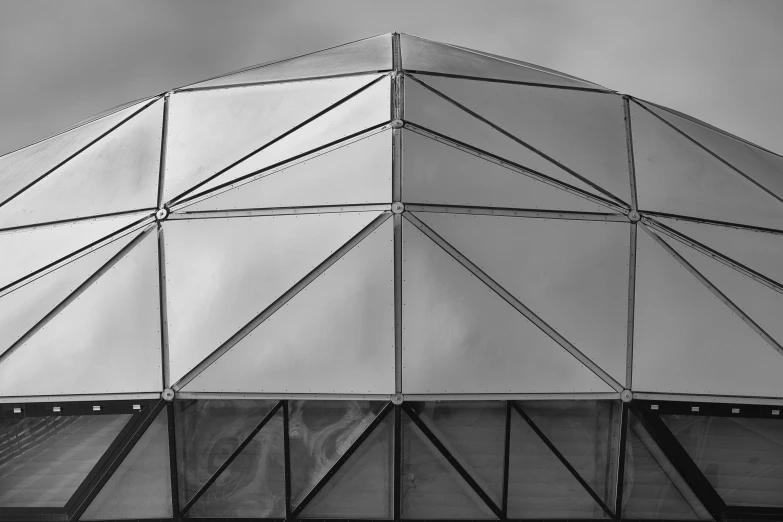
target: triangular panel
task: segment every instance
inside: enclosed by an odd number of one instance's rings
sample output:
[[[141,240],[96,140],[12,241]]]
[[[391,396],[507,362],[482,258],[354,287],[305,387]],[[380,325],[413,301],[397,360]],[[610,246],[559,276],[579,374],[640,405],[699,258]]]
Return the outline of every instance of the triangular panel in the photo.
[[[613,222],[505,217],[464,214],[422,213],[416,214],[419,218],[546,322],[619,382],[625,380],[627,343],[629,250],[630,233],[628,224]]]
[[[157,236],[149,232],[146,237],[42,328],[0,362],[0,394],[9,396],[146,392],[162,390],[160,315],[159,305]]]
[[[111,520],[157,518],[167,518],[172,516],[172,502],[167,410],[164,408],[127,455],[81,516],[79,520]]]
[[[167,287],[170,371],[171,384],[178,380],[374,219],[378,212],[355,212],[220,219],[172,220],[165,224],[166,263],[172,268],[167,273]]]
[[[599,205],[589,200],[493,162],[487,161],[478,156],[415,132],[405,130],[403,140],[403,201],[413,203],[555,210],[582,212],[612,212],[610,208]]]
[[[187,517],[210,518],[285,518],[285,481],[283,412],[281,408],[254,437],[252,441],[243,449],[187,512]]]
[[[0,202],[5,201],[29,184],[44,175],[119,124],[149,103],[149,99],[141,102],[35,144],[0,157]]]
[[[328,49],[251,68],[242,71],[188,86],[187,88],[197,88],[235,85],[253,83],[283,81],[297,79],[353,74],[388,70],[392,69],[392,38],[390,34],[384,34]]]
[[[554,74],[535,68],[493,57],[484,53],[474,52],[468,49],[428,40],[405,34],[400,34],[400,43],[403,69],[410,71],[420,71],[454,75],[547,85],[581,88],[598,88],[594,85],[583,82],[558,74]]]
[[[509,137],[423,86],[413,79],[407,79],[405,83],[405,116],[406,120],[447,137],[549,177],[571,186],[605,199],[607,196]]]
[[[2,232],[0,238],[0,288],[7,287],[11,284],[73,253],[118,231],[145,217],[144,212],[122,216],[39,227]]]
[[[12,345],[102,266],[125,246],[136,237],[136,234],[129,234],[92,252],[82,256],[11,292],[0,297],[0,355]]]
[[[656,216],[655,220],[737,262],[767,277],[783,286],[783,235],[742,228],[721,226],[682,220],[663,218]]]
[[[189,391],[316,393],[363,393],[386,394],[394,392],[394,311],[393,222],[389,219],[334,264],[183,388]]]
[[[373,80],[375,75],[228,89],[175,93],[170,98],[167,138],[167,154],[164,187],[164,199],[168,201],[220,171],[227,168],[247,155],[324,110]]]
[[[270,145],[199,188],[196,193],[203,192],[246,175],[254,173],[281,163],[334,142],[362,132],[372,127],[388,122],[390,114],[390,94],[391,80],[384,76],[381,80],[290,134]]]
[[[333,475],[319,492],[306,506],[298,518],[332,518],[389,519],[393,517],[393,441],[394,415],[388,414],[385,418],[361,444],[338,471]]]
[[[648,234],[640,230],[637,241],[636,299],[633,380],[635,390],[656,392],[758,396],[779,396],[783,391],[783,381],[779,378],[783,368],[783,356],[753,330]]]
[[[456,79],[445,77],[419,75],[417,78],[511,134],[569,168],[626,203],[630,202],[630,186],[623,102],[620,96],[613,94],[588,92]]]
[[[456,471],[432,443],[403,411],[402,415],[401,466],[400,483],[401,495],[401,517],[409,519],[495,519],[494,514],[478,495]]]
[[[517,411],[512,410],[509,454],[508,499],[508,518],[527,519],[543,519],[547,518],[570,519],[595,519],[608,518],[605,512],[564,465],[548,448]]]
[[[640,210],[645,210],[762,227],[783,229],[783,202],[779,201],[708,153],[636,103],[631,103],[631,109],[636,179]]]
[[[623,488],[622,513],[623,518],[638,519],[681,520],[711,520],[710,515],[687,484],[634,415],[630,414],[629,419],[625,456],[625,468]]]
[[[566,392],[612,392],[612,388],[521,314],[406,220],[403,229],[403,389],[408,393],[543,393]]]
[[[151,105],[81,153],[4,205],[0,207],[0,228],[11,227],[144,209],[154,209],[157,205],[157,195],[163,112],[163,101],[158,100]]]
[[[279,168],[271,170],[214,196],[187,207],[186,211],[199,211],[237,209],[381,203],[391,202],[392,145],[391,130],[375,133],[310,156]]]

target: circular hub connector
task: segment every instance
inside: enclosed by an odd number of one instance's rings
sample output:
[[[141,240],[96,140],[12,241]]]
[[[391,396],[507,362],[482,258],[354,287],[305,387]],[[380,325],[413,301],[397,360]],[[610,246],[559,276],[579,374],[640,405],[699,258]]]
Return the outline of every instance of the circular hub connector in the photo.
[[[403,127],[404,125],[403,121],[399,119],[396,119],[391,122],[391,127],[394,129],[398,129]]]
[[[156,219],[159,221],[165,220],[169,213],[168,209],[164,207],[158,210],[155,215]]]
[[[394,214],[401,214],[404,210],[405,208],[403,203],[399,202],[395,202],[391,204],[391,209]]]
[[[175,395],[175,392],[170,388],[165,388],[161,394],[161,398],[165,401],[170,402],[174,399]]]
[[[403,403],[403,395],[399,393],[397,393],[391,396],[391,402],[395,405],[399,405]]]
[[[625,390],[621,392],[620,397],[622,401],[626,403],[631,402],[632,398],[633,400],[633,395],[631,391],[629,390]]]
[[[633,211],[629,212],[628,217],[631,222],[636,222],[640,221],[641,217],[639,213],[636,211]]]

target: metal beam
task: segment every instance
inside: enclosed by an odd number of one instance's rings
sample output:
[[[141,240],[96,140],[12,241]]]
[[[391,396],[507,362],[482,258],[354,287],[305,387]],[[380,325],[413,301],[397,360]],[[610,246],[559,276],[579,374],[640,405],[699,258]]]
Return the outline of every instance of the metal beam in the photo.
[[[627,328],[626,376],[625,381],[626,389],[632,389],[633,373],[633,353],[635,330],[635,302],[636,274],[637,264],[636,260],[637,252],[637,223],[632,223],[630,227],[629,256],[628,295]]]
[[[516,81],[512,80],[453,74],[429,71],[424,71],[413,69],[405,69],[406,73],[419,75],[445,77],[466,80],[479,81],[489,83],[499,83],[517,85],[522,86],[539,87],[550,89],[567,90],[574,91],[589,92],[613,95],[613,91],[596,88],[582,87],[562,85],[546,84],[531,82]],[[476,55],[481,53],[472,53]],[[515,64],[520,67],[524,67],[517,64]],[[464,48],[459,49],[466,50]]]
[[[391,209],[391,203],[379,203],[375,204],[350,204],[323,206],[307,207],[287,207],[256,209],[243,209],[219,211],[207,211],[179,212],[170,214],[169,219],[174,220],[215,219],[266,216],[334,213],[353,212],[386,211]]]
[[[163,198],[167,152],[168,136],[168,127],[170,99],[171,92],[166,92],[163,98],[164,102],[163,113],[161,139],[161,144],[159,164],[158,190],[157,193],[157,208],[159,209],[163,207]]]
[[[575,220],[621,222],[629,223],[628,215],[622,214],[556,211],[552,210],[535,210],[489,207],[462,206],[450,205],[439,205],[416,203],[405,203],[406,210],[413,212],[429,212],[463,214],[486,215],[531,218]]]
[[[635,211],[638,210],[638,200],[635,167],[635,161],[633,143],[632,121],[630,111],[629,96],[622,95],[624,115],[628,166],[630,182],[631,198],[631,209]]]
[[[168,388],[170,384],[169,344],[168,317],[167,310],[168,306],[165,252],[165,245],[163,224],[159,222],[157,226],[158,252],[159,299],[161,344],[162,367],[162,380],[163,388]]]

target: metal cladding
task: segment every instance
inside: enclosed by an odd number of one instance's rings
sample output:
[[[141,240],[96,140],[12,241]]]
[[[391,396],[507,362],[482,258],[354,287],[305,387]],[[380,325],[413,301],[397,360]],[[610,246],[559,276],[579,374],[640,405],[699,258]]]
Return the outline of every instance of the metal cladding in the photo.
[[[58,497],[45,487],[31,496],[15,484],[37,473],[32,462],[3,471],[20,456],[0,449],[0,520],[36,517],[23,509],[45,507],[65,520],[176,517],[427,519],[755,519],[783,507],[779,450],[756,443],[760,455],[733,480],[716,471],[722,440],[709,431],[768,440],[780,436],[779,408],[783,395],[783,157],[675,111],[549,69],[475,50],[394,33],[239,71],[125,106],[0,159],[0,426],[61,448],[73,437],[90,438],[87,470],[102,456],[100,472],[62,474]],[[120,500],[131,491],[150,500],[146,509]],[[499,446],[482,446],[467,435],[474,427]],[[345,503],[358,490],[364,509]],[[606,441],[581,452],[584,440]],[[764,469],[758,459],[779,459]],[[221,451],[212,443],[232,439]]]

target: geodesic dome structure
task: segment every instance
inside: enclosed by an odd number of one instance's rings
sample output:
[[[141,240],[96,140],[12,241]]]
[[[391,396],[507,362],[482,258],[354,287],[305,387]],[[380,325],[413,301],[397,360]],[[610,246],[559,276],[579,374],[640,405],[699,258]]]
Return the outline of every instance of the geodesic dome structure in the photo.
[[[492,54],[394,33],[232,73],[123,106],[0,159],[0,520],[351,519],[781,520],[783,508],[783,158],[686,115],[556,71]]]

